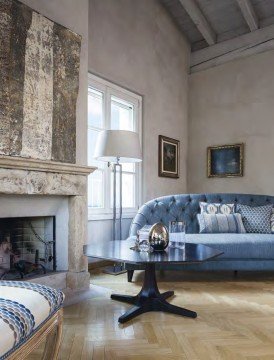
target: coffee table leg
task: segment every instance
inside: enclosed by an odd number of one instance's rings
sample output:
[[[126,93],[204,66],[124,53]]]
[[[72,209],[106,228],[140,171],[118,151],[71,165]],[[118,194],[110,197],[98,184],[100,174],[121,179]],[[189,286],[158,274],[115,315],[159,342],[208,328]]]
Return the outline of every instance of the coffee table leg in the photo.
[[[155,264],[146,264],[145,275],[143,285],[141,290],[137,296],[132,296],[115,294],[111,295],[111,299],[129,303],[135,305],[119,318],[118,320],[120,323],[124,323],[143,313],[150,311],[160,311],[167,312],[179,315],[193,318],[197,318],[197,313],[168,303],[166,299],[174,295],[174,291],[168,291],[161,294],[160,293],[157,285],[155,269]]]
[[[135,304],[137,299],[137,296],[132,296],[116,294],[112,294],[111,297],[111,299],[131,304]]]
[[[134,318],[139,315],[140,315],[145,312],[149,311],[150,310],[146,310],[144,307],[138,306],[134,306],[130,308],[126,313],[119,317],[118,321],[120,322],[118,323],[124,323]]]
[[[161,298],[165,300],[166,299],[170,297],[174,296],[174,291],[168,291],[166,292],[165,292],[161,294]]]
[[[161,301],[160,299],[156,302],[155,300],[155,307],[158,307],[158,310],[161,311],[179,315],[192,318],[196,318],[197,317],[197,313],[193,311],[183,308],[176,306],[165,301]]]

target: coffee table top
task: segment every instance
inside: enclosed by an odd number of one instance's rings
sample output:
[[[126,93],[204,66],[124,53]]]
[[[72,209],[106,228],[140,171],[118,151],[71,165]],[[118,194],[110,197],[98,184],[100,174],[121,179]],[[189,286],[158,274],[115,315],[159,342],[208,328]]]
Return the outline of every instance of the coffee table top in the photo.
[[[131,250],[130,247],[134,246],[134,238],[130,238],[126,240],[119,240],[103,242],[98,244],[84,246],[84,255],[91,257],[109,260],[136,264],[159,263],[185,263],[202,262],[214,258],[224,253],[208,246],[206,246],[201,244],[185,243],[185,250],[177,248],[168,248],[164,251],[160,252],[154,252],[150,253]]]

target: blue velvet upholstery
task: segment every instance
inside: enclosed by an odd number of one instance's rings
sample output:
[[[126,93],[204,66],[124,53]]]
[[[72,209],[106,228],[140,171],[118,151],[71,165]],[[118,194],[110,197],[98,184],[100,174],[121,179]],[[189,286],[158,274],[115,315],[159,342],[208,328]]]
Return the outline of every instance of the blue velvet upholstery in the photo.
[[[142,228],[145,224],[153,224],[157,222],[161,222],[168,226],[169,221],[177,221],[184,220],[186,223],[186,233],[199,233],[199,228],[197,218],[197,214],[200,210],[199,206],[199,202],[222,203],[238,203],[251,206],[256,206],[274,204],[274,196],[255,195],[245,194],[232,194],[224,193],[222,194],[186,194],[167,196],[161,197],[150,201],[146,203],[140,208],[131,225],[130,231],[130,235],[136,235],[138,229]]]
[[[222,256],[207,262],[200,264],[185,264],[167,266],[171,269],[200,270],[274,270],[274,234],[199,234],[199,227],[197,219],[197,215],[200,211],[199,202],[218,203],[229,203],[242,204],[251,206],[270,205],[274,205],[274,196],[243,194],[232,194],[224,193],[222,194],[186,194],[161,197],[148,202],[141,207],[132,222],[130,230],[130,236],[136,236],[137,230],[148,224],[153,224],[157,222],[163,222],[167,227],[170,221],[178,221],[183,220],[186,222],[187,242],[200,243],[214,247],[224,252]],[[138,266],[127,265],[126,269],[138,269]]]
[[[186,242],[191,243],[198,243],[210,246],[225,253],[215,260],[226,259],[261,259],[265,260],[274,259],[274,236],[271,234],[228,234],[186,234]]]

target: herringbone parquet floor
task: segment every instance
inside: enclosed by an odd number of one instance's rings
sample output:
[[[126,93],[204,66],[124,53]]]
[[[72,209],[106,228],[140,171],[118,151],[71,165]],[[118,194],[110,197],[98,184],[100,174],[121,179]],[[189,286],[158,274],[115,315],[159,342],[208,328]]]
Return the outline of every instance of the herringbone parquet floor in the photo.
[[[274,275],[262,274],[240,274],[235,279],[232,273],[222,274],[181,274],[177,272],[165,272],[165,276],[159,277],[159,286],[162,291],[175,290],[176,295],[170,302],[199,312],[197,319],[185,318],[170,314],[156,313],[147,313],[124,325],[119,325],[117,319],[127,309],[129,305],[109,300],[111,290],[122,293],[135,294],[140,289],[142,273],[135,274],[135,282],[131,284],[127,283],[125,274],[116,277],[99,273],[92,275],[92,290],[90,294],[90,298],[65,308],[64,335],[60,355],[60,360],[172,360],[219,360],[274,360]],[[42,347],[29,357],[29,360],[38,360],[42,352]]]

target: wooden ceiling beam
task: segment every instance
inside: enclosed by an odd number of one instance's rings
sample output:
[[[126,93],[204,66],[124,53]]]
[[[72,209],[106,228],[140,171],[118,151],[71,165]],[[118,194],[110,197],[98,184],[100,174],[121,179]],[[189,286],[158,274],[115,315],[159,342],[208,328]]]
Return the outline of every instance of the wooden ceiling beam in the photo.
[[[274,24],[267,27],[239,36],[235,38],[218,43],[214,45],[191,53],[190,64],[191,73],[207,69],[235,59],[266,51],[273,50],[274,48]]]
[[[241,10],[243,16],[250,29],[250,31],[254,31],[258,29],[259,28],[259,24],[258,19],[253,6],[250,1],[251,0],[237,0],[237,2]]]
[[[206,41],[209,45],[212,45],[216,43],[216,35],[209,23],[200,9],[196,3],[195,0],[179,0],[181,4],[184,8]]]

